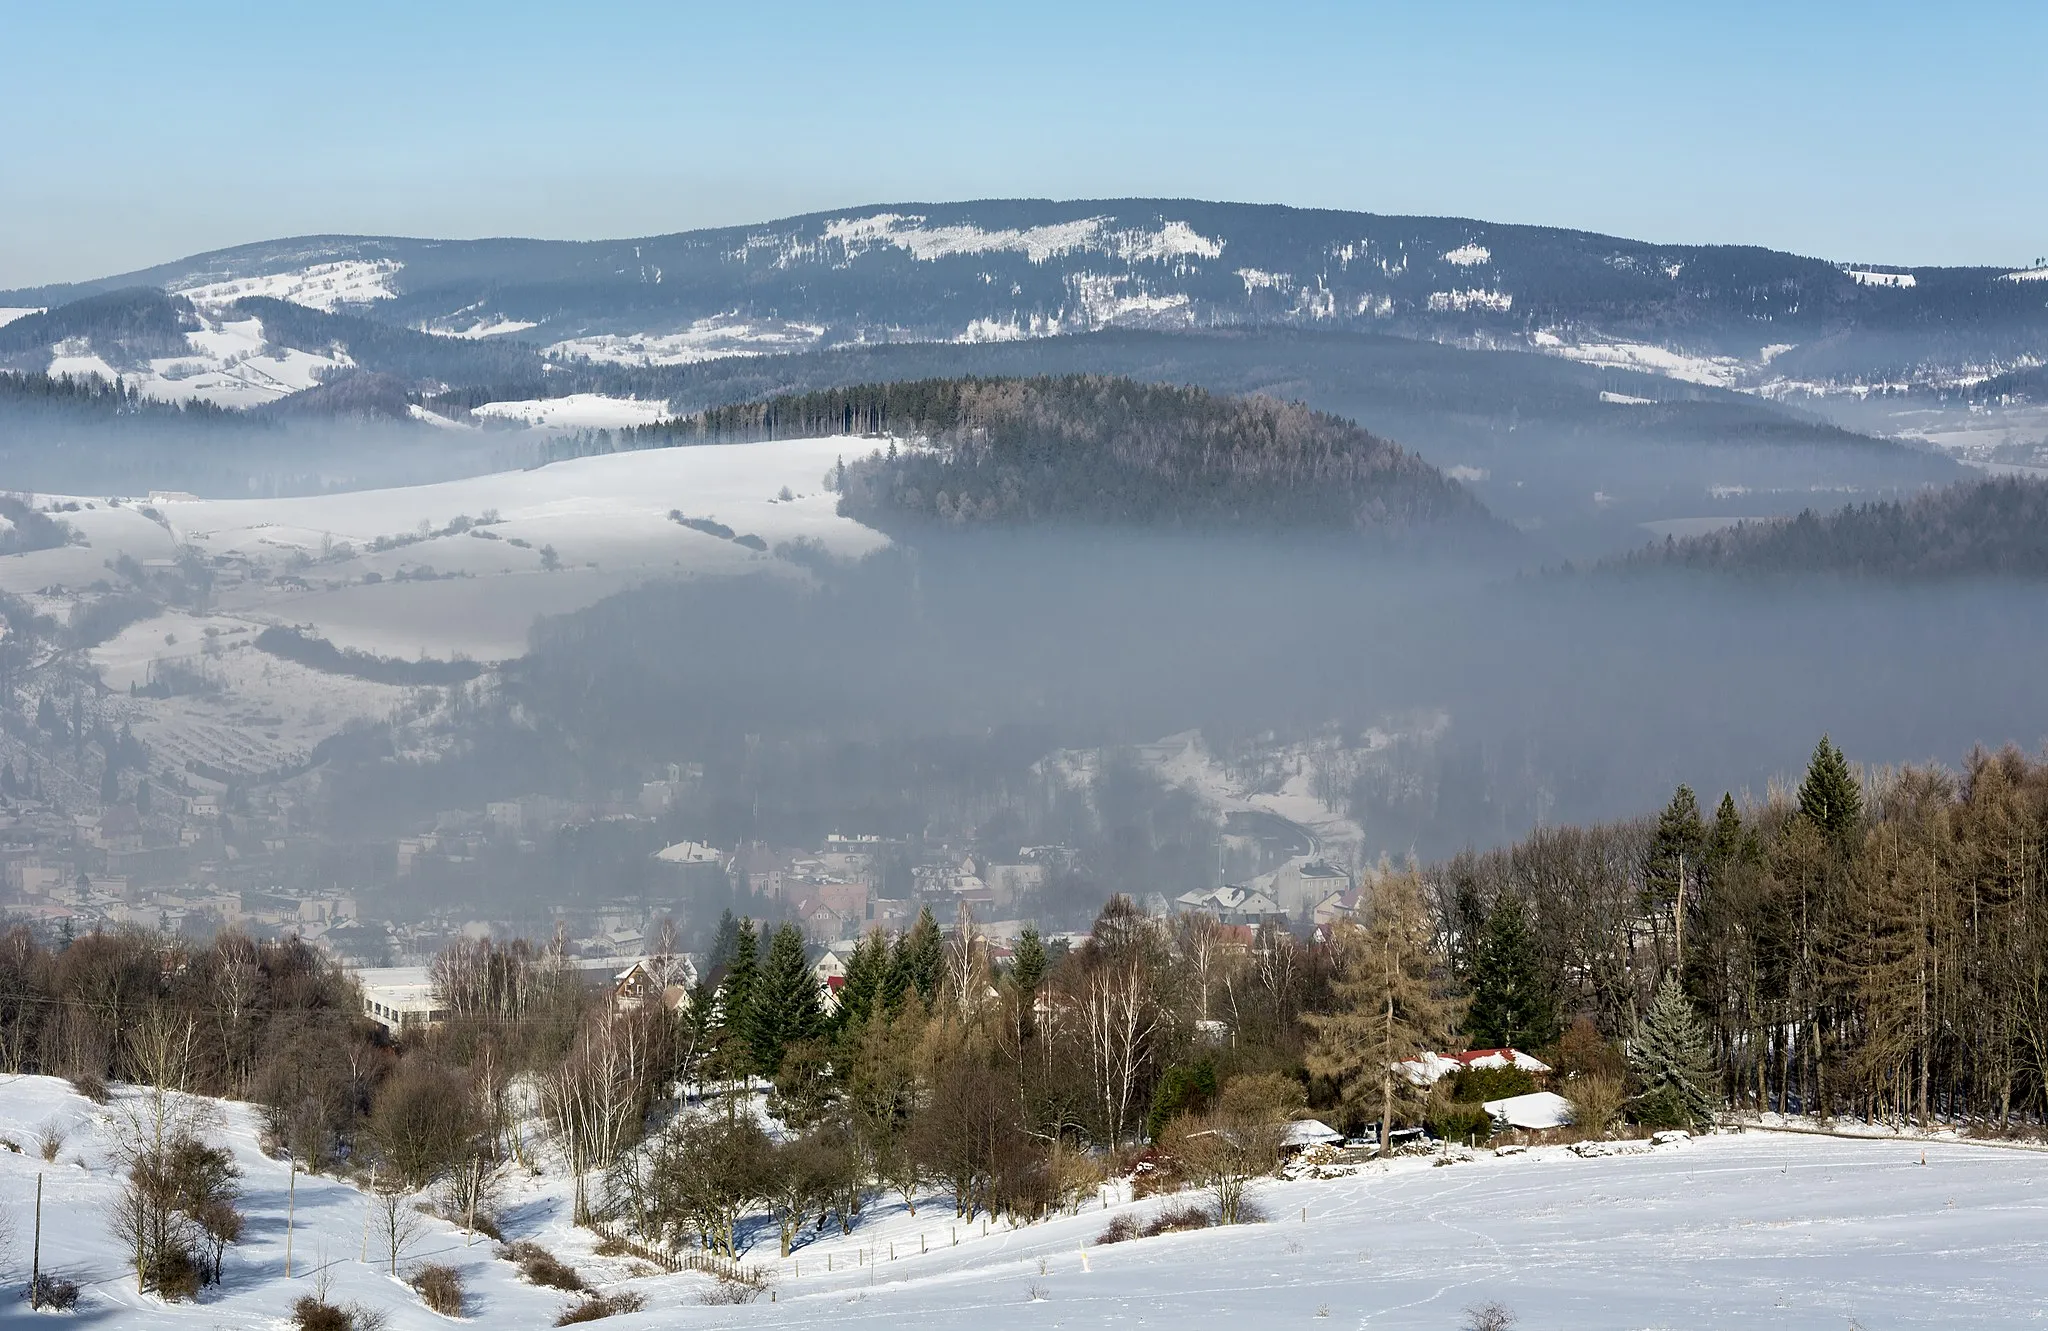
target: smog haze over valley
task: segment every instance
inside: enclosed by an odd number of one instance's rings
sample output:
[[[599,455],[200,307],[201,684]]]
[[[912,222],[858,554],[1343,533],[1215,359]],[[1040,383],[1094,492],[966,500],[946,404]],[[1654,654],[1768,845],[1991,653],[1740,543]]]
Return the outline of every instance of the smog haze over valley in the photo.
[[[194,14],[119,3],[7,15],[16,85],[0,127],[0,1127],[0,1324],[59,1308],[112,1328],[230,1324],[419,1331],[459,1315],[515,1327],[1128,1322],[1439,1328],[2016,1325],[2048,1296],[2041,1239],[2011,1224],[2048,1175],[2048,817],[2048,116],[2037,93],[2048,20],[2036,6],[1388,11],[1339,6],[727,11],[619,4],[561,13],[460,4]]]

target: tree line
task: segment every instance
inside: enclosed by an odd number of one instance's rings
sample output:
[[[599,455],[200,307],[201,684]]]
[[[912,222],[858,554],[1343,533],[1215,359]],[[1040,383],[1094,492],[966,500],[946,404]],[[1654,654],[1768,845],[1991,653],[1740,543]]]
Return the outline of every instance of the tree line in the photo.
[[[1920,767],[1866,777],[1823,738],[1799,787],[1745,809],[1725,795],[1709,814],[1683,786],[1656,817],[1598,827],[1542,829],[1510,848],[1373,874],[1361,916],[1324,931],[1227,927],[1200,913],[1155,918],[1119,895],[1072,946],[1027,929],[1004,955],[963,908],[948,929],[927,910],[897,935],[869,931],[826,987],[797,928],[726,916],[699,967],[681,958],[668,927],[626,991],[588,983],[558,942],[461,940],[436,957],[429,978],[444,1021],[392,1035],[365,1019],[353,979],[302,944],[221,936],[205,946],[143,932],[96,933],[47,947],[22,928],[0,937],[0,1069],[65,1074],[96,1096],[114,1079],[153,1089],[130,1107],[139,1279],[207,1279],[234,1187],[197,1130],[133,1108],[199,1092],[258,1104],[272,1150],[363,1184],[394,1272],[404,1257],[416,1198],[482,1228],[511,1165],[556,1159],[575,1180],[575,1213],[671,1248],[699,1246],[733,1257],[769,1241],[787,1255],[827,1230],[850,1231],[878,1197],[1023,1223],[1080,1206],[1105,1180],[1137,1171],[1149,1189],[1202,1188],[1217,1219],[1245,1218],[1249,1183],[1276,1167],[1289,1118],[1306,1111],[1392,1150],[1403,1127],[1483,1140],[1495,1127],[1482,1103],[1536,1088],[1526,1071],[1474,1068],[1433,1082],[1410,1073],[1422,1055],[1465,1047],[1524,1049],[1546,1060],[1583,1133],[1705,1126],[1729,1112],[1845,1117],[1998,1133],[2037,1132],[2048,1118],[2048,887],[2048,767],[2012,751],[1973,755],[1959,776]]]

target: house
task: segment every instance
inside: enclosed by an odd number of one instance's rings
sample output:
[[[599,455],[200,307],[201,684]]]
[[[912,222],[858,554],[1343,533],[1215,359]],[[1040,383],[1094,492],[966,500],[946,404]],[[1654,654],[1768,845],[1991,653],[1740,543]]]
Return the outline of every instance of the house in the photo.
[[[431,977],[427,967],[366,968],[356,975],[363,995],[363,1014],[394,1037],[407,1030],[428,1028],[445,1022],[449,1013],[435,1002]]]
[[[612,976],[612,1008],[618,1012],[634,1011],[651,1003],[659,1003],[663,1010],[673,1013],[683,1010],[689,1004],[688,989],[681,972],[664,980],[648,958],[638,958]]]
[[[1181,911],[1202,911],[1211,914],[1222,923],[1256,925],[1265,919],[1286,914],[1269,895],[1246,886],[1226,885],[1221,887],[1182,894],[1175,903]]]

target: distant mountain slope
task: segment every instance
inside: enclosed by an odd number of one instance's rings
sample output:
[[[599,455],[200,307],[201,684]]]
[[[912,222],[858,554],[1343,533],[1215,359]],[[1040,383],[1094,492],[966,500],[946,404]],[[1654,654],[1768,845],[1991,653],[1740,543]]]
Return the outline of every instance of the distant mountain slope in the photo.
[[[201,306],[261,295],[461,337],[518,336],[599,361],[684,362],[751,350],[785,351],[864,340],[994,340],[1132,326],[1177,329],[1253,324],[1348,328],[1536,350],[1726,385],[1862,382],[1962,382],[2048,355],[2044,284],[2007,270],[1845,265],[1752,247],[1654,244],[1556,228],[1187,200],[1128,199],[879,205],[635,240],[588,242],[309,237],[237,247],[90,284],[0,293],[4,306],[54,305],[113,286],[146,283],[188,293]]]
[[[1462,480],[1499,516],[1543,532],[1555,556],[1582,557],[1633,547],[1643,540],[1641,522],[1712,515],[1755,516],[1872,494],[1909,492],[1968,474],[1951,459],[1836,427],[1805,413],[1749,394],[1525,353],[1461,350],[1433,342],[1311,329],[1265,328],[1178,334],[1127,329],[1010,343],[885,345],[785,356],[734,358],[694,365],[610,370],[602,378],[608,392],[668,400],[678,412],[828,388],[937,377],[1101,374],[1200,387],[1223,394],[1263,393],[1350,418]]]
[[[1948,578],[1978,575],[2048,577],[2048,482],[2004,477],[1948,487],[1905,501],[1850,505],[1824,515],[1808,510],[1792,518],[1747,523],[1681,540],[1669,540],[1609,562],[1608,567],[1633,568],[1672,567],[1755,574],[1839,574],[1900,579]]]
[[[1110,377],[1076,375],[1027,379],[950,379],[858,386],[713,409],[683,420],[618,432],[620,446],[640,447],[850,434],[876,435],[873,457],[851,459],[839,475],[841,513],[886,528],[909,522],[965,526],[1049,521],[1133,523],[1200,528],[1356,530],[1381,533],[1450,522],[1494,527],[1490,514],[1467,490],[1409,452],[1344,420],[1269,398],[1239,399]]]

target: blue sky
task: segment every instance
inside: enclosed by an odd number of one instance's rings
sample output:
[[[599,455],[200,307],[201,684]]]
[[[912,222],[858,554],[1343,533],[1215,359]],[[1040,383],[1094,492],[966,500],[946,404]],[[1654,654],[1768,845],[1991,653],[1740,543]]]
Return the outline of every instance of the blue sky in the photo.
[[[591,237],[648,234],[870,202],[1014,196],[1191,196],[1566,225],[1655,240],[1759,243],[1848,261],[2020,264],[2048,251],[2048,4],[1555,5],[1095,4],[403,4],[0,3],[0,287],[95,276],[240,242],[314,232]]]

